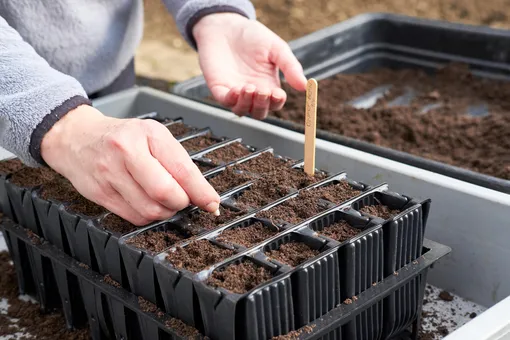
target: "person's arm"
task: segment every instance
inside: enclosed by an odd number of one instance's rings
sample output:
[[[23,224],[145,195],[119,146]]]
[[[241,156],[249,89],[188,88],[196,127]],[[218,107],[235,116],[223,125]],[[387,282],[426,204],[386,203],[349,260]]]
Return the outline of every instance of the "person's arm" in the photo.
[[[169,11],[175,19],[177,25],[181,34],[193,48],[197,48],[196,42],[192,32],[193,28],[198,21],[204,17],[211,14],[226,13],[235,13],[243,16],[249,19],[256,19],[256,14],[253,5],[250,0],[163,0]]]
[[[219,208],[220,197],[202,175],[185,150],[163,125],[153,120],[129,119],[118,119],[107,117],[92,106],[78,80],[54,70],[11,26],[0,16],[0,145],[16,155],[29,165],[46,164],[68,179],[83,196],[136,225],[144,225],[150,222],[169,218],[192,203],[207,211],[214,212]]]
[[[0,15],[0,145],[17,156],[27,165],[36,166],[44,163],[40,150],[41,141],[46,132],[64,115],[69,111],[81,105],[90,103],[84,90],[77,80],[54,69],[27,43],[21,37]]]

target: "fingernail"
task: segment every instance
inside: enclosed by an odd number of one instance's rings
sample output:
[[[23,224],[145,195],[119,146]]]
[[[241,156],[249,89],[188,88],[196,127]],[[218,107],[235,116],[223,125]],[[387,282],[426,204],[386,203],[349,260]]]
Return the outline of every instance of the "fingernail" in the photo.
[[[211,202],[204,208],[209,212],[214,213],[216,216],[216,213],[217,211],[219,215],[219,203],[217,202]]]
[[[261,92],[257,93],[257,100],[262,101],[260,102],[264,102],[268,100],[270,94],[266,93],[262,93]]]
[[[220,217],[220,210],[218,209],[214,212],[214,216],[218,217],[219,215]]]
[[[247,87],[246,85],[245,92],[247,93],[251,93],[255,92],[256,88],[256,86],[252,85],[248,85]]]

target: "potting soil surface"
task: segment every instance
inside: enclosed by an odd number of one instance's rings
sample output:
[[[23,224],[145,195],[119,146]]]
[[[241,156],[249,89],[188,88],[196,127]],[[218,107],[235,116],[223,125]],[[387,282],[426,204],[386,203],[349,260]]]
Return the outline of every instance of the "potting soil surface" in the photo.
[[[339,75],[319,81],[319,95],[317,128],[449,164],[505,179],[510,179],[510,102],[507,97],[510,90],[510,82],[475,78],[466,65],[449,65],[431,76],[420,70],[394,70],[383,69],[364,74],[351,74]],[[271,113],[271,115],[300,124],[304,123],[304,111],[305,95],[285,86],[288,96],[288,101],[282,111]]]
[[[259,222],[253,224],[246,227],[238,227],[226,230],[221,233],[216,239],[220,242],[227,244],[233,244],[240,245],[246,247],[250,247],[255,245],[277,234],[276,230],[271,229]]]
[[[18,159],[9,159],[11,160],[0,161],[0,175],[6,175],[14,172],[22,168],[23,167],[23,163]]]
[[[174,251],[170,251],[167,256],[167,260],[175,267],[185,269],[192,272],[198,272],[231,256],[235,253],[233,250],[220,247],[207,240],[199,240],[190,243],[190,244],[184,247],[177,247]]]
[[[237,141],[224,147],[219,148],[204,155],[204,157],[210,159],[213,163],[218,165],[228,163],[235,160],[239,159],[250,154],[252,150],[250,150]]]
[[[387,206],[383,205],[373,205],[369,206],[364,206],[364,207],[360,209],[360,211],[373,216],[379,217],[386,220],[394,216],[398,215],[401,211],[392,209]]]
[[[131,245],[137,248],[146,250],[151,252],[156,253],[163,251],[173,245],[188,238],[190,236],[185,234],[178,230],[169,229],[165,231],[153,231],[141,232],[136,236],[128,239],[126,243]]]
[[[215,144],[217,144],[217,141],[213,139],[208,136],[199,136],[182,142],[182,146],[188,151],[190,152],[194,152],[202,150]]]
[[[311,248],[304,243],[300,242],[290,242],[282,245],[278,249],[265,251],[265,255],[282,263],[291,266],[297,266],[306,261],[320,254],[320,251]]]
[[[118,233],[122,235],[127,234],[134,231],[139,228],[138,227],[125,220],[118,216],[112,213],[111,213],[102,219],[100,225],[104,228],[111,232]]]
[[[253,180],[253,176],[250,175],[244,172],[235,172],[232,167],[227,167],[223,172],[214,177],[209,180],[209,182],[218,193],[222,193],[234,188],[238,186]]]
[[[196,162],[194,162],[202,173],[203,173],[215,167],[215,166],[207,164],[201,163],[194,161]]]
[[[351,227],[348,223],[344,221],[340,221],[329,226],[320,231],[317,231],[317,233],[323,236],[326,236],[339,242],[345,241],[359,234],[363,230]]]
[[[196,234],[202,229],[210,230],[214,229],[219,226],[235,219],[243,215],[243,212],[239,212],[224,208],[223,206],[220,206],[220,216],[216,216],[208,212],[201,211],[192,215],[190,219],[190,223],[188,227],[190,228],[192,233]]]
[[[5,265],[10,259],[5,255],[0,255],[0,264],[3,274],[0,280],[0,320],[5,321],[0,328],[0,340],[20,340],[28,336],[34,336],[38,339],[78,339],[88,339],[89,335],[87,329],[75,332],[67,332],[63,316],[59,314],[43,315],[39,313],[39,307],[33,300],[26,296],[19,296],[17,300],[17,281],[12,265]],[[444,325],[449,334],[485,311],[485,308],[459,297],[453,294],[453,301],[444,301],[438,297],[442,290],[432,286],[427,285],[423,309],[424,313],[422,335],[421,340],[442,339],[441,331],[437,329]],[[7,247],[2,233],[0,233],[0,251],[7,251]],[[172,326],[178,326],[179,320],[174,319]],[[9,312],[9,307],[16,308]],[[46,327],[39,327],[42,323]],[[16,320],[19,316],[22,320]]]
[[[273,277],[269,270],[261,266],[259,266],[249,261],[247,261],[237,264],[231,264],[220,270],[214,270],[207,282],[208,284],[214,287],[221,287],[238,294],[242,294],[269,280]]]
[[[184,124],[182,123],[177,123],[167,126],[168,129],[172,134],[176,138],[184,135],[192,131],[191,129]]]

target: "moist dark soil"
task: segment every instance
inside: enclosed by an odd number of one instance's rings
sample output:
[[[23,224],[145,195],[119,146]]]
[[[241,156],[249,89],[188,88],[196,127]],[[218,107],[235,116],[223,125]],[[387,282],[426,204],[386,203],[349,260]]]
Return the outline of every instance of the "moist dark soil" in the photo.
[[[182,136],[191,132],[192,130],[184,124],[182,123],[177,123],[167,126],[168,129],[172,134],[175,138]]]
[[[144,299],[143,297],[139,296],[138,299],[138,303],[141,310],[147,313],[151,313],[156,314],[158,311],[158,307],[154,304],[151,302]]]
[[[222,147],[204,155],[204,157],[210,159],[214,163],[219,165],[221,164],[228,163],[235,160],[239,159],[250,154],[252,150],[250,150],[237,141],[224,147]]]
[[[88,270],[89,269],[91,268],[86,264],[81,262],[78,264],[79,266],[80,267]]]
[[[168,230],[166,231],[151,231],[143,232],[134,237],[127,240],[126,243],[131,245],[137,248],[146,250],[153,253],[157,253],[161,252],[175,244],[186,239],[191,237],[177,230]]]
[[[103,215],[109,212],[105,208],[94,203],[81,196],[76,201],[67,208],[68,211],[80,214],[89,217],[98,217]]]
[[[70,181],[62,176],[58,175],[50,182],[44,184],[41,188],[39,195],[42,199],[48,200],[51,199],[60,202],[73,202],[78,200],[82,196],[76,190],[73,186]]]
[[[453,301],[454,297],[449,292],[445,291],[441,291],[439,295],[439,299],[449,302]]]
[[[220,270],[215,270],[207,281],[208,284],[214,287],[221,287],[234,293],[241,294],[245,293],[265,282],[269,280],[273,277],[272,273],[267,269],[248,261],[246,261],[239,264],[231,264]]]
[[[189,227],[194,235],[195,234],[199,233],[201,229],[212,230],[243,215],[245,212],[239,212],[228,209],[220,205],[220,216],[214,216],[214,214],[208,212],[202,211],[193,214],[190,218],[190,223]]]
[[[232,167],[227,167],[223,172],[214,177],[209,180],[209,182],[218,193],[222,193],[241,185],[250,181],[253,180],[253,177],[246,173],[242,172],[243,173],[235,172]]]
[[[329,226],[318,232],[321,235],[326,236],[339,242],[343,242],[359,234],[361,231],[360,229],[354,228],[344,221],[340,221]]]
[[[510,122],[508,94],[510,90],[510,82],[476,78],[471,74],[468,65],[454,64],[437,71],[435,75],[431,76],[419,70],[379,70],[366,74],[339,75],[319,82],[320,91],[319,95],[317,128],[438,161],[505,179],[510,179]],[[304,111],[305,95],[286,87],[288,99],[284,109],[271,115],[303,125],[304,120]],[[359,109],[343,104],[383,84],[395,85],[375,106],[369,109]],[[407,85],[417,91],[418,96],[412,100],[409,106],[388,106],[390,100],[405,92]],[[467,107],[484,104],[488,105],[490,114],[486,116],[472,116],[465,114]],[[423,107],[431,104],[442,104],[442,106],[421,114]]]
[[[52,340],[56,339],[63,340],[86,340],[90,339],[89,329],[87,328],[75,331],[69,331],[66,326],[65,318],[61,313],[43,314],[40,313],[40,306],[31,302],[22,301],[18,298],[19,292],[15,270],[13,266],[9,263],[10,259],[8,252],[0,252],[0,283],[0,299],[7,299],[9,304],[7,315],[0,315],[0,336],[9,335],[13,335],[18,332],[20,328],[37,339],[46,340]],[[18,319],[15,323],[7,318]]]
[[[238,227],[231,229],[226,230],[221,233],[216,239],[221,242],[227,244],[234,244],[243,246],[248,248],[255,245],[260,243],[265,240],[277,234],[277,231],[273,230],[259,222],[253,224],[246,227]]]
[[[201,163],[194,161],[196,162],[194,162],[202,173],[203,173],[214,168],[215,166],[207,164]]]
[[[104,282],[116,288],[121,288],[121,284],[116,281],[108,274],[104,276]]]
[[[259,212],[256,216],[262,218],[270,219],[274,223],[279,221],[283,221],[295,224],[318,214],[322,212],[328,208],[322,200],[328,200],[336,204],[340,203],[351,197],[357,196],[360,192],[346,185],[342,181],[339,184],[326,186],[312,189],[300,192],[298,196],[288,200],[281,204],[268,210]]]
[[[274,250],[269,250],[265,252],[265,255],[280,262],[294,267],[299,265],[304,262],[320,254],[320,251],[311,248],[303,242],[295,242],[294,241],[281,245],[278,249]]]
[[[201,136],[187,140],[183,142],[182,143],[183,148],[189,152],[196,152],[204,149],[218,143],[217,141],[208,136]]]
[[[396,215],[400,213],[400,211],[398,210],[393,210],[388,207],[389,206],[379,205],[374,205],[370,206],[366,206],[360,209],[360,211],[373,216],[379,217],[385,220],[389,219]]]
[[[266,152],[244,163],[234,166],[234,169],[242,170],[256,174],[279,183],[279,186],[300,189],[304,188],[325,178],[327,176],[323,173],[319,172],[314,176],[307,175],[302,169],[295,169],[291,168],[292,162],[288,160],[283,160],[275,157],[270,153]]]
[[[240,194],[240,195],[236,200],[236,205],[243,210],[255,209],[260,208],[285,196],[292,191],[287,187],[280,186],[278,180],[274,178],[265,178],[258,181],[245,191]]]
[[[17,171],[24,167],[23,163],[18,159],[16,158],[17,159],[12,159],[1,161],[0,162],[0,175],[7,175],[9,174]]]
[[[118,233],[122,235],[127,234],[134,231],[138,229],[138,227],[123,219],[115,214],[111,213],[101,220],[101,226],[107,230],[114,233]]]
[[[192,272],[198,272],[231,256],[234,254],[234,250],[219,247],[206,240],[192,241],[189,245],[182,247],[177,247],[175,251],[169,252],[167,259],[175,268],[185,269]]]
[[[32,168],[34,167],[24,167],[11,175],[10,182],[20,187],[32,188],[33,187],[39,186],[50,181],[58,174],[51,169],[46,167]]]

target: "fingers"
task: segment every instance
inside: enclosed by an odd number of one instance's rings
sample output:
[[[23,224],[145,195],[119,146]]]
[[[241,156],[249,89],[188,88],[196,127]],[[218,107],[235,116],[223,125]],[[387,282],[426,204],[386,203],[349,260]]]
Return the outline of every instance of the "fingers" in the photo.
[[[266,118],[270,107],[271,96],[271,92],[266,90],[260,90],[255,93],[252,107],[251,116],[256,119],[260,119],[261,120]]]
[[[241,93],[242,87],[238,86],[230,89],[224,86],[216,86],[210,89],[215,99],[222,105],[228,108],[234,107],[237,103],[239,99]]]
[[[275,46],[271,52],[269,57],[271,62],[272,62],[281,70],[290,86],[299,91],[306,91],[306,86],[307,80],[304,74],[302,66],[293,53],[290,47],[285,41],[281,40],[281,42]]]
[[[185,149],[170,135],[166,129],[161,129],[157,123],[152,124],[151,133],[148,134],[148,143],[151,155],[160,163],[186,193],[192,203],[205,210],[210,212],[214,212],[219,209],[219,205],[220,199],[218,194],[203,176],[197,167],[192,161]],[[172,200],[171,192],[169,194],[167,200]]]
[[[232,109],[233,112],[241,116],[245,115],[251,112],[255,92],[257,89],[255,85],[249,84],[244,86],[241,92],[237,103]]]
[[[285,92],[285,91],[280,88],[277,88],[272,91],[270,102],[270,110],[273,111],[277,111],[282,109],[285,102],[286,102],[287,96]]]

